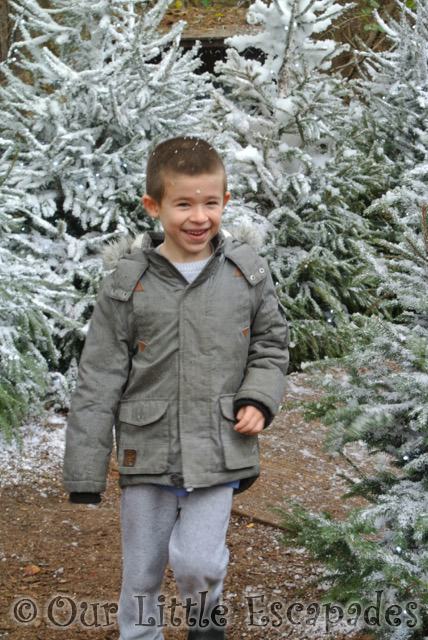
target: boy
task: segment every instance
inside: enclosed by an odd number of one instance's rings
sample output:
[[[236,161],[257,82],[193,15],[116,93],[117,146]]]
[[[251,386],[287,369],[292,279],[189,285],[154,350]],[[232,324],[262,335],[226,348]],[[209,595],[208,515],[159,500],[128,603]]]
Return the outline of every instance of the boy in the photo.
[[[119,608],[120,640],[159,640],[162,636],[161,604],[166,602],[159,590],[169,560],[183,599],[188,605],[188,640],[219,640],[226,637],[217,613],[228,559],[226,540],[233,491],[246,489],[259,474],[258,435],[276,414],[282,397],[287,363],[288,328],[265,261],[251,248],[220,231],[222,213],[229,198],[223,161],[206,141],[189,137],[171,139],[159,144],[149,158],[144,205],[149,215],[159,220],[164,233],[147,232],[140,247],[120,259],[114,272],[105,279],[96,305],[80,363],[79,377],[69,416],[64,467],[65,486],[74,502],[98,503],[105,484],[115,424],[119,474],[122,489],[121,518],[123,554],[123,577]]]

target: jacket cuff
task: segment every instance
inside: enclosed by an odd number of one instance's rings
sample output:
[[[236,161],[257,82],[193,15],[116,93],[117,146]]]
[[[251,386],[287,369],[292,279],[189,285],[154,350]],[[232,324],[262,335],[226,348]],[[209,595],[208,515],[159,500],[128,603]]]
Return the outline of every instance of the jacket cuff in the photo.
[[[71,492],[69,497],[71,502],[81,504],[96,504],[100,503],[101,499],[100,493],[84,492]]]
[[[235,418],[240,408],[250,405],[255,407],[260,410],[263,414],[265,421],[264,428],[266,428],[272,421],[274,417],[273,415],[266,405],[256,400],[252,399],[241,398],[241,399],[235,401],[234,406]]]

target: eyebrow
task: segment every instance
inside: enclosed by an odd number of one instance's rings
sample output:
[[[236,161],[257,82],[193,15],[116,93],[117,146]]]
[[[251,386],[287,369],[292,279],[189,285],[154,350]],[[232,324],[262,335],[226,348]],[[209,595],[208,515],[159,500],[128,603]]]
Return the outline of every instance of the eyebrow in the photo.
[[[187,200],[192,198],[194,196],[190,195],[182,195],[184,196],[179,196],[173,199],[173,202],[183,200]],[[206,199],[220,199],[225,196],[215,195],[210,195],[206,196]]]

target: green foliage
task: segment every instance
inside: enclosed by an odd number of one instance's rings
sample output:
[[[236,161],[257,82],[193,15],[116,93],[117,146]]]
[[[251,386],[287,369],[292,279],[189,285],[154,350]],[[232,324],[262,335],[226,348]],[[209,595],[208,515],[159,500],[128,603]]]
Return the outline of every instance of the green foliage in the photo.
[[[26,263],[0,247],[0,333],[2,345],[0,352],[0,428],[5,434],[7,439],[11,438],[20,422],[31,412],[41,412],[47,393],[53,398],[55,391],[61,391],[65,383],[61,375],[57,373],[59,362],[59,353],[54,342],[54,335],[61,330],[65,333],[78,325],[70,319],[64,320],[55,308],[63,297],[70,297],[70,290],[49,281],[50,274],[33,260]],[[40,275],[44,272],[45,279]]]
[[[365,0],[362,7],[358,9],[357,16],[363,21],[364,25],[363,27],[364,31],[379,31],[383,32],[386,30],[374,20],[374,11],[380,9],[381,5],[375,0]]]
[[[412,546],[412,541],[409,535],[396,535],[389,549],[383,536],[385,532],[375,517],[367,518],[365,513],[358,510],[353,510],[345,521],[334,520],[328,513],[314,514],[294,503],[289,511],[281,510],[284,530],[281,539],[287,546],[298,547],[304,546],[311,554],[328,567],[328,571],[318,581],[327,586],[326,599],[349,605],[355,601],[365,605],[372,605],[377,591],[384,593],[384,606],[401,603],[403,607],[410,602],[417,602],[419,617],[425,613],[425,608],[428,603],[427,588],[428,584],[425,574],[428,567],[428,555],[424,552],[422,559]],[[417,626],[404,629],[404,635],[399,637],[417,639],[423,638],[423,630]],[[386,625],[374,630],[379,638],[392,638],[395,631]],[[416,526],[423,529],[426,536],[426,518],[417,522]]]
[[[316,401],[305,401],[301,407],[304,419],[304,420],[309,422],[317,419],[326,414],[330,411],[336,408],[335,400],[334,396],[326,397],[325,396]]]
[[[395,165],[395,177],[400,179],[403,172],[410,169],[427,158],[427,146],[426,142],[428,109],[426,76],[428,53],[426,45],[428,33],[428,6],[425,0],[412,0],[408,4],[397,0],[390,7],[392,16],[382,16],[380,11],[374,9],[373,16],[378,29],[383,31],[384,51],[373,50],[361,43],[358,69],[362,77],[356,84],[367,105],[367,111],[371,113],[377,124],[378,141],[384,143],[386,152]]]
[[[377,136],[376,119],[359,100],[351,83],[347,83],[340,74],[326,73],[336,56],[346,51],[346,46],[325,38],[324,30],[348,8],[328,0],[304,4],[288,0],[281,3],[254,2],[250,7],[247,19],[261,28],[250,34],[231,38],[226,61],[217,65],[224,92],[215,94],[219,116],[214,124],[220,136],[227,132],[226,158],[231,170],[232,190],[238,194],[238,217],[244,213],[265,231],[268,239],[263,251],[270,264],[279,296],[290,321],[293,345],[291,366],[296,369],[302,361],[337,356],[347,351],[352,340],[348,327],[354,313],[377,313],[376,279],[371,276],[367,268],[368,245],[373,228],[362,212],[389,188],[394,168]],[[251,46],[263,51],[264,57],[250,61],[241,53]]]
[[[282,525],[284,529],[281,539],[287,546],[300,547],[304,546],[312,555],[318,557],[329,569],[328,573],[320,580],[329,584],[328,597],[338,601],[345,602],[361,598],[360,586],[363,577],[360,573],[361,566],[357,568],[358,559],[370,555],[376,557],[377,541],[368,537],[375,532],[370,525],[359,521],[356,513],[351,514],[348,521],[342,522],[333,520],[329,513],[314,514],[294,502],[290,511],[278,510],[282,517]]]
[[[350,488],[344,497],[357,496],[364,499],[366,505],[354,511],[343,521],[335,521],[324,514],[309,513],[299,506],[284,514],[284,539],[289,544],[304,545],[319,560],[329,568],[329,597],[344,602],[354,599],[369,602],[376,590],[383,589],[389,602],[414,600],[424,607],[428,606],[428,520],[427,516],[428,458],[428,257],[426,207],[420,207],[420,189],[428,169],[424,163],[403,175],[403,185],[390,192],[372,207],[381,207],[396,231],[399,243],[385,240],[380,244],[385,251],[384,257],[372,256],[371,266],[379,281],[378,290],[383,296],[380,306],[394,322],[377,317],[359,319],[354,328],[354,350],[343,358],[312,365],[317,371],[316,387],[325,391],[325,397],[307,410],[317,413],[330,428],[325,445],[327,451],[344,457],[358,478],[345,477]],[[363,442],[376,461],[369,472],[363,472],[349,454],[349,445]],[[401,628],[400,634],[384,627],[379,633],[380,638],[424,638],[428,630],[428,619],[424,618],[420,629]]]
[[[313,361],[323,357],[337,357],[348,351],[352,343],[352,331],[350,323],[342,315],[338,317],[326,309],[325,316],[321,316],[319,320],[315,319],[299,319],[300,314],[294,315],[292,311],[287,310],[290,326],[290,371],[297,370],[302,366],[302,362]],[[326,321],[327,316],[331,321]]]
[[[10,442],[15,435],[18,427],[22,420],[26,418],[29,412],[29,403],[28,398],[18,392],[14,386],[2,380],[0,383],[0,430],[4,435],[6,442]]]
[[[72,287],[56,275],[43,260],[36,260],[32,255],[14,250],[13,238],[23,221],[15,210],[21,200],[21,191],[8,187],[8,181],[13,171],[15,159],[11,154],[5,154],[2,159],[2,166],[7,168],[0,179],[0,379],[0,428],[8,441],[14,436],[19,425],[31,412],[41,412],[48,395],[51,402],[61,402],[61,406],[65,406],[67,401],[63,394],[68,383],[58,372],[60,356],[55,339],[59,337],[64,340],[71,331],[77,330],[79,323],[74,320],[73,306],[78,298]],[[60,303],[67,306],[68,314],[65,318],[60,311]]]
[[[0,144],[0,323],[0,361],[1,387],[0,426],[8,430],[9,436],[30,409],[38,409],[46,402],[67,404],[69,386],[84,338],[82,327],[88,322],[103,271],[100,255],[104,243],[115,237],[143,230],[148,227],[140,202],[144,188],[146,160],[152,145],[162,138],[189,133],[203,136],[203,124],[211,106],[207,76],[196,72],[201,65],[195,48],[184,53],[180,48],[181,23],[164,34],[158,29],[170,0],[160,0],[149,7],[147,2],[127,1],[96,2],[57,0],[44,4],[34,0],[9,0],[13,17],[13,42],[6,61],[1,64],[0,98],[2,117]]]

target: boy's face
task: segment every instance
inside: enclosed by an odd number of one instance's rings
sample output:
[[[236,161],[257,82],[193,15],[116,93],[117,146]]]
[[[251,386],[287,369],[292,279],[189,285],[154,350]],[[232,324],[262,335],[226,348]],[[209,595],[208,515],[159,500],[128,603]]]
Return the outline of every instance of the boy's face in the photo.
[[[211,255],[211,249],[210,242],[219,230],[223,211],[230,197],[229,193],[224,191],[224,179],[223,172],[193,176],[178,174],[166,174],[165,179],[165,188],[164,195],[160,203],[155,202],[148,194],[143,196],[143,204],[150,215],[155,218],[159,218],[165,232],[165,240],[161,251],[171,262],[190,262],[205,259]]]

